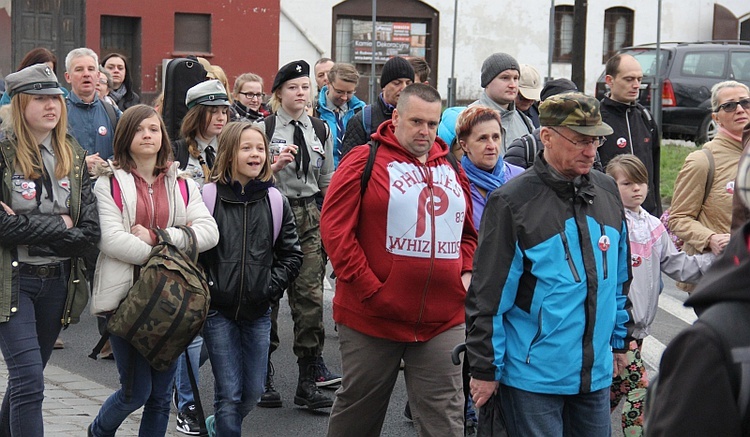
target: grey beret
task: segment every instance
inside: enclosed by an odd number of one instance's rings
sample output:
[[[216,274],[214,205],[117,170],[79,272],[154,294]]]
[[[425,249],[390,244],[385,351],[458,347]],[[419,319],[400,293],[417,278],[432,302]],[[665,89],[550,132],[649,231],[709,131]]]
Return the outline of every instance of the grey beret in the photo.
[[[63,91],[60,89],[60,85],[55,74],[47,64],[39,63],[25,68],[17,72],[9,74],[5,79],[7,92],[9,97],[13,96],[20,93],[36,95],[62,95]]]

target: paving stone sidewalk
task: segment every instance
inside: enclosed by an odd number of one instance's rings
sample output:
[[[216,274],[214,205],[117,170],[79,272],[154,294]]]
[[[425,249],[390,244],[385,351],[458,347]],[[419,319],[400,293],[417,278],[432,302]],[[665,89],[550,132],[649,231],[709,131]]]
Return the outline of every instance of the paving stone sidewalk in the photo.
[[[45,435],[55,437],[85,437],[87,428],[98,412],[103,402],[113,393],[112,389],[78,375],[52,365],[48,365],[45,370],[45,399],[43,405],[43,417],[45,429]],[[140,421],[141,409],[125,420],[117,433],[117,437],[129,437],[138,435],[138,428]],[[8,372],[4,360],[0,359],[0,395],[4,395],[7,385]],[[170,418],[170,424],[166,435],[171,437],[184,436],[174,430],[175,417],[173,412]]]

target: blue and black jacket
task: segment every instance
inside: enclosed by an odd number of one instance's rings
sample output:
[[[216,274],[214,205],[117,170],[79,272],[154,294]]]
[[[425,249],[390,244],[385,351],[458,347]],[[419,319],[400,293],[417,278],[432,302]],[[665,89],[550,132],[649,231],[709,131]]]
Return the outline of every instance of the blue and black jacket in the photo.
[[[504,385],[535,393],[567,395],[594,391],[611,386],[613,367],[612,350],[625,351],[632,327],[627,294],[631,278],[626,222],[618,190],[612,177],[593,171],[570,182],[553,175],[541,152],[531,168],[492,193],[487,202],[480,227],[479,245],[474,257],[473,278],[466,300],[468,354],[472,377],[482,380],[498,380]]]

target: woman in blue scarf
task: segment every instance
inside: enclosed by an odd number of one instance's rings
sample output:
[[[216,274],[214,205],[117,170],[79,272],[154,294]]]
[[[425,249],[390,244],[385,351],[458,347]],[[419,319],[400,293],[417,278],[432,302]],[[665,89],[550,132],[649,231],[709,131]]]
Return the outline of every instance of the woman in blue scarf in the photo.
[[[496,111],[490,108],[482,106],[472,106],[463,111],[459,116],[456,123],[456,132],[457,142],[464,154],[461,163],[471,183],[471,194],[473,205],[473,217],[475,226],[478,230],[487,198],[491,192],[522,172],[523,168],[502,161],[501,148],[503,141],[503,133],[500,114]]]

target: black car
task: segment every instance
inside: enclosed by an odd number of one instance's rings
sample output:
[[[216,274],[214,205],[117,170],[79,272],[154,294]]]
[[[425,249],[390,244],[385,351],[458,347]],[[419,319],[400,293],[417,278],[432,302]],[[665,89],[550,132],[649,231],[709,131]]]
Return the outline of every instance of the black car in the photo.
[[[711,87],[717,83],[727,80],[735,80],[750,86],[750,41],[710,41],[687,43],[662,43],[661,76],[663,80],[662,101],[662,130],[664,138],[687,139],[703,143],[713,138],[716,133],[716,126],[711,117]],[[656,54],[656,44],[646,44],[622,49],[619,53],[630,54],[638,60],[642,67],[644,75],[639,101],[644,106],[651,107],[651,86],[655,86]],[[606,74],[602,73],[597,82],[596,89],[597,98],[601,99],[607,91],[604,78]]]

